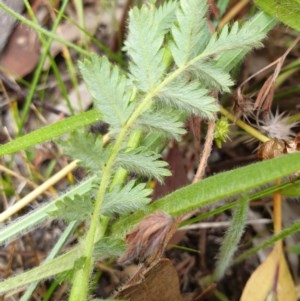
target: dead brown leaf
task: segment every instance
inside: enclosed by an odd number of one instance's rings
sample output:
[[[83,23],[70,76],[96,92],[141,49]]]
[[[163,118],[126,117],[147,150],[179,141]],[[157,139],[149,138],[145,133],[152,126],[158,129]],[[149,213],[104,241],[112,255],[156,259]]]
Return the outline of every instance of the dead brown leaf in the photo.
[[[138,283],[125,287],[118,292],[114,297],[114,299],[121,299],[129,301],[171,301],[183,301],[180,292],[179,281],[177,273],[175,268],[169,259],[160,259],[157,263],[144,272],[142,279]]]
[[[255,271],[251,276],[246,285],[242,294],[240,301],[267,301],[271,300],[282,301],[296,301],[296,290],[287,264],[283,253],[281,248],[274,248],[267,258]]]
[[[15,30],[12,34],[6,47],[0,59],[0,66],[7,72],[11,75],[15,77],[22,77],[30,73],[35,67],[39,59],[40,55],[40,44],[36,32],[30,28],[23,24],[18,24]]]

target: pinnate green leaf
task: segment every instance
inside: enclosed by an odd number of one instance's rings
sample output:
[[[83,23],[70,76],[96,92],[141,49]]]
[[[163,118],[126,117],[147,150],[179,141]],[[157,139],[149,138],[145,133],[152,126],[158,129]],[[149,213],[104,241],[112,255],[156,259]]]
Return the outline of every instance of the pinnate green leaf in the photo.
[[[123,240],[119,239],[116,239],[112,237],[102,237],[95,245],[94,252],[94,256],[98,257],[96,258],[101,258],[109,256],[113,256],[117,257],[122,255],[122,254],[126,249],[126,245]]]
[[[179,4],[175,1],[166,1],[159,6],[155,12],[154,18],[155,20],[158,24],[158,32],[164,34],[168,32],[173,22],[176,20],[175,11]]]
[[[183,127],[184,125],[180,118],[180,112],[174,110],[162,108],[158,106],[157,110],[148,111],[139,117],[137,121],[137,126],[140,127],[146,131],[153,131],[159,133],[167,138],[171,137],[177,140],[179,140],[181,136],[186,132]]]
[[[138,210],[142,210],[145,206],[145,205],[149,203],[151,199],[149,197],[152,191],[151,189],[147,189],[145,184],[141,183],[136,185],[134,181],[129,181],[123,188],[117,187],[112,191],[108,193],[105,197],[101,213],[104,215],[110,216],[114,214],[125,215],[134,212]]]
[[[258,47],[262,46],[261,40],[265,37],[265,33],[258,31],[256,27],[248,26],[252,23],[246,22],[240,29],[237,22],[235,22],[230,29],[228,25],[224,26],[220,33],[215,33],[211,38],[209,42],[204,50],[200,56],[204,58],[208,56],[215,56],[227,51],[234,49],[242,49],[249,50],[254,47]]]
[[[154,10],[152,10],[145,5],[140,8],[142,9],[134,8],[129,12],[129,21],[128,34],[124,48],[130,58],[129,69],[133,82],[141,91],[145,92],[149,91],[159,83],[166,69],[166,64],[163,59],[163,53],[162,46],[164,39],[164,34],[158,31],[162,23],[155,19]]]
[[[164,176],[170,176],[171,172],[165,167],[168,165],[165,161],[159,160],[160,157],[161,156],[153,152],[145,151],[145,148],[140,147],[132,151],[120,153],[117,159],[117,164],[127,170],[141,176],[145,176],[150,178],[154,177],[160,182],[162,182]]]
[[[215,62],[213,62],[197,61],[195,64],[191,65],[191,66],[188,70],[192,72],[206,87],[211,88],[215,88],[219,90],[224,92],[228,92],[231,90],[228,88],[234,84],[230,76],[227,72],[225,72],[220,68],[216,66]]]
[[[91,59],[87,59],[82,62],[79,62],[79,67],[82,75],[90,93],[94,99],[94,105],[97,110],[103,113],[103,121],[109,123],[113,131],[121,128],[125,123],[134,109],[133,103],[129,103],[134,89],[129,86],[129,81],[119,68],[110,63],[107,58],[103,57],[92,56]]]
[[[238,65],[249,50],[249,48],[244,49],[243,47],[238,49],[228,50],[224,52],[219,55],[217,61],[215,62],[217,66],[223,70],[228,72]],[[268,15],[262,12],[259,12],[250,19],[244,26],[251,28],[256,30],[258,41],[267,34],[266,33],[274,27],[276,23],[275,19]]]
[[[182,0],[180,2],[180,6],[176,13],[177,22],[175,22],[171,29],[173,41],[170,45],[171,51],[176,64],[179,67],[185,64],[201,52],[204,48],[207,42],[209,37],[209,33],[206,24],[205,16],[207,11],[207,5],[206,1],[200,0],[192,0],[188,1]]]
[[[79,160],[79,164],[85,167],[89,170],[97,173],[101,172],[103,166],[107,160],[109,154],[107,149],[103,149],[103,142],[101,137],[97,137],[90,133],[86,133],[86,132],[82,130],[80,131],[76,131],[71,134],[68,140],[64,141],[57,141],[64,149],[64,153],[70,156]]]
[[[202,88],[199,82],[195,80],[189,81],[183,79],[179,80],[171,82],[170,84],[160,91],[158,95],[158,99],[163,103],[168,106],[175,107],[187,113],[188,115],[193,114],[201,116],[209,119],[213,118],[213,113],[217,111],[218,107],[215,99],[208,95],[208,90]]]
[[[55,203],[56,209],[52,211],[49,211],[48,214],[64,220],[67,222],[76,221],[83,221],[90,218],[91,215],[93,211],[93,206],[94,206],[92,201],[88,195],[82,196],[76,195],[71,198],[70,197],[66,197],[62,200],[58,201]]]

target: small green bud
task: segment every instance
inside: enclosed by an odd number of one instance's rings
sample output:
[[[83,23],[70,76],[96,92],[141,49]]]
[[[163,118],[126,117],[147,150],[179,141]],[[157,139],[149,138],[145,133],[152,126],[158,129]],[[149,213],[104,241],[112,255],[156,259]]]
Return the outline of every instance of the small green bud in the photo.
[[[229,127],[230,125],[227,118],[226,117],[222,117],[216,121],[216,128],[215,132],[214,137],[215,142],[218,148],[221,148],[223,142],[224,142],[228,139],[229,135]]]

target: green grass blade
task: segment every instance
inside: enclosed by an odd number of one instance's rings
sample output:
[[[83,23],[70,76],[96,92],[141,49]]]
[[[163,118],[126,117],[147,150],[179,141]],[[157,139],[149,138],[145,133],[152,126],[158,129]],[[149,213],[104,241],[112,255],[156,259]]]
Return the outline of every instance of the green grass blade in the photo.
[[[75,261],[80,258],[81,254],[79,247],[73,249],[67,253],[56,258],[46,263],[41,265],[38,267],[26,272],[10,278],[0,283],[0,294],[15,289],[15,288],[24,286],[34,282],[42,280],[53,276],[68,270],[72,269]]]
[[[249,257],[257,254],[257,252],[263,249],[267,248],[271,246],[276,242],[294,234],[300,231],[300,220],[298,220],[295,222],[290,226],[284,229],[280,232],[277,234],[266,240],[260,244],[248,250],[239,256],[234,260],[234,264],[236,264],[244,260]]]
[[[271,0],[256,0],[255,3],[259,8],[270,15],[279,20],[283,23],[299,31],[300,31],[300,1],[298,0],[287,0],[283,1]]]
[[[82,195],[86,193],[92,189],[93,182],[96,178],[96,176],[92,176],[64,194],[58,198],[56,200],[29,213],[25,216],[7,225],[0,230],[0,244],[5,243],[18,237],[36,227],[44,222],[50,218],[48,213],[57,209],[55,203],[67,197],[71,198],[77,195]]]
[[[92,124],[97,122],[101,120],[101,114],[95,110],[91,110],[68,118],[50,125],[44,127],[28,134],[11,141],[1,146],[0,147],[0,156],[10,154],[24,149],[33,145],[47,141],[60,136],[64,134],[68,133],[78,128]]]

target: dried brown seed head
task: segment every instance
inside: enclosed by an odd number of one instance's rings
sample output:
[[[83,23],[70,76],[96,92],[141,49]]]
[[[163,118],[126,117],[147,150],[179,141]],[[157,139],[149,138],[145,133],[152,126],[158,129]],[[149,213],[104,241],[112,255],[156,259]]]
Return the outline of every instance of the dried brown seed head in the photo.
[[[158,211],[144,218],[131,232],[127,234],[126,241],[128,245],[128,249],[124,254],[118,261],[120,263],[129,263],[137,259],[139,262],[143,262],[147,260],[148,262],[160,257],[164,250],[168,242],[173,235],[177,228],[179,222],[175,220],[169,215],[160,211]]]

